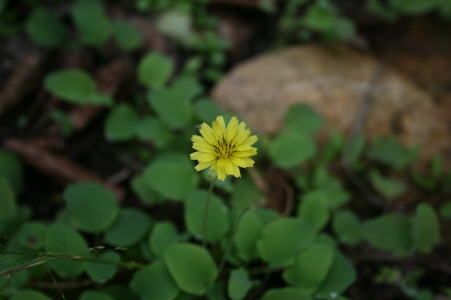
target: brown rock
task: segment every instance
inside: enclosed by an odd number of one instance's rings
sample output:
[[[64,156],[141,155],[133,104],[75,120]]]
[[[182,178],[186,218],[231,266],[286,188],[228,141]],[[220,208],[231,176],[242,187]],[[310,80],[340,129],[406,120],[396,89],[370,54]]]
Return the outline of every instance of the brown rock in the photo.
[[[343,46],[333,48],[317,45],[309,45],[289,48],[278,52],[264,55],[251,60],[238,66],[215,87],[212,95],[216,102],[229,111],[235,113],[247,121],[254,130],[267,133],[275,133],[282,128],[284,114],[290,106],[299,103],[307,103],[323,116],[326,125],[318,137],[320,141],[327,137],[326,133],[335,130],[348,134],[367,107],[361,127],[364,134],[370,138],[394,133],[407,145],[421,145],[421,160],[430,159],[436,153],[441,153],[451,167],[451,136],[446,124],[446,117],[434,103],[431,96],[371,56]]]

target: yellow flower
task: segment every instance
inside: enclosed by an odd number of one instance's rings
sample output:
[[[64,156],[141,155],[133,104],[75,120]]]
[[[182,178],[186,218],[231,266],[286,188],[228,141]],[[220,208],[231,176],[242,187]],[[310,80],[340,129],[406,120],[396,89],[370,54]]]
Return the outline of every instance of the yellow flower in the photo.
[[[210,128],[209,124],[203,123],[199,131],[202,136],[193,135],[191,140],[193,141],[193,149],[198,150],[190,155],[190,159],[200,162],[195,168],[197,172],[210,167],[210,174],[214,174],[213,178],[217,176],[223,182],[227,175],[233,175],[236,177],[241,177],[239,167],[243,168],[252,167],[255,162],[249,157],[257,154],[257,149],[251,146],[258,140],[256,135],[250,136],[251,131],[246,128],[246,124],[242,121],[239,125],[237,117],[232,117],[227,127],[222,116],[218,116]]]

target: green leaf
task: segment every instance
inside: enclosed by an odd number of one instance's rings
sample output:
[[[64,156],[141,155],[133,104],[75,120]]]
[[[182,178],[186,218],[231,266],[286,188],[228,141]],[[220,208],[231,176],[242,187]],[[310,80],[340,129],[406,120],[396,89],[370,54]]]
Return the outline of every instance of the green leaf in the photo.
[[[145,178],[142,174],[141,174],[134,176],[131,182],[131,187],[133,191],[138,197],[141,201],[146,203],[149,204],[155,204],[161,202],[159,195],[157,195],[156,191],[153,190],[147,182]]]
[[[399,0],[395,1],[390,2],[393,7],[403,13],[415,15],[424,14],[428,12],[437,7],[439,2],[437,1],[431,0],[427,1],[421,0]]]
[[[189,160],[187,155],[177,154],[174,153],[166,155],[161,155],[152,161],[150,165],[144,170],[144,176],[146,181],[152,188],[163,196],[175,200],[180,200],[191,190],[196,188],[199,182],[199,177],[194,169],[192,162]]]
[[[23,187],[23,169],[22,164],[18,157],[13,153],[3,149],[0,149],[0,177],[4,177],[8,181],[14,192],[17,195],[22,191]]]
[[[387,199],[391,200],[392,199],[403,194],[407,188],[406,184],[402,181],[397,179],[391,178],[387,178],[382,175],[376,170],[370,170],[369,176],[371,183],[376,190]]]
[[[376,140],[371,147],[368,154],[370,158],[390,166],[397,170],[402,169],[413,163],[417,156],[418,152],[418,148],[410,148],[406,147],[399,142],[394,136],[386,136],[388,137],[383,137]]]
[[[138,120],[137,114],[133,108],[129,105],[124,103],[115,106],[110,112],[106,120],[105,126],[104,128],[105,132],[104,134],[106,139],[110,141],[115,141],[117,142],[130,140],[134,136],[135,130],[135,126]]]
[[[88,0],[77,0],[72,5],[70,10],[71,16],[79,33],[81,42],[86,45],[93,46],[99,46],[105,43],[111,36],[113,27],[111,22],[107,15],[106,15],[104,6],[102,2],[95,0],[96,1]]]
[[[44,245],[45,236],[46,232],[46,227],[43,223],[39,222],[27,222],[22,224],[22,225],[16,233],[14,237],[14,240],[16,244],[26,249],[30,249],[32,251],[37,251],[41,249]]]
[[[344,151],[343,155],[347,163],[354,169],[360,169],[362,168],[362,164],[360,161],[365,149],[365,139],[363,135],[359,134],[358,134],[345,144]]]
[[[170,246],[180,240],[180,236],[174,224],[170,222],[165,221],[163,222],[159,222],[154,225],[151,235],[149,237],[149,244],[152,252],[158,256],[162,256],[165,250]]]
[[[296,288],[290,287],[284,287],[286,288],[272,289],[268,290],[263,296],[261,300],[311,300],[313,299],[309,296],[304,294],[303,292]]]
[[[143,40],[142,34],[138,28],[131,24],[122,20],[116,20],[114,23],[114,30],[113,34],[117,44],[122,50],[127,51],[132,51],[138,48],[142,44]]]
[[[45,87],[55,96],[71,103],[84,105],[88,104],[99,105],[107,105],[111,104],[111,98],[103,98],[99,99],[100,95],[96,89],[96,84],[90,74],[82,70],[76,69],[67,69],[53,72],[47,75],[44,82]]]
[[[305,249],[298,252],[295,257],[294,264],[286,268],[283,273],[283,277],[286,282],[297,287],[302,293],[309,295],[316,291],[327,275],[332,265],[334,255],[334,251],[327,245],[320,243],[313,243]]]
[[[87,290],[89,291],[84,291],[80,297],[79,300],[113,300],[115,299],[105,293],[97,291],[93,291]]]
[[[100,284],[104,284],[114,277],[117,270],[117,266],[108,264],[100,263],[89,262],[85,262],[86,271],[91,279],[96,282]],[[115,252],[106,252],[101,254],[96,258],[100,261],[105,261],[118,262],[122,259],[119,254]]]
[[[101,184],[93,182],[80,182],[69,185],[62,194],[67,206],[68,213],[74,226],[82,230],[92,233],[96,233],[103,232],[111,226],[117,217],[119,212],[119,209],[115,195],[109,190],[102,186]]]
[[[410,219],[400,214],[388,214],[368,220],[363,223],[362,230],[364,237],[374,246],[383,250],[393,251],[397,256],[404,256],[410,254],[411,252],[413,242],[411,237],[412,227]]]
[[[150,105],[156,112],[161,119],[169,126],[174,129],[180,129],[184,128],[191,122],[192,116],[192,107],[190,103],[190,98],[176,89],[170,88],[162,88],[152,91],[148,96],[148,100]]]
[[[447,201],[443,203],[440,208],[440,216],[443,218],[447,219],[451,219],[451,201]]]
[[[163,86],[168,80],[170,76],[173,71],[173,64],[170,58],[160,53],[156,52],[151,52],[142,58],[138,66],[138,79],[140,83],[147,87],[152,88],[158,88]]]
[[[269,152],[269,156],[273,161],[276,166],[283,168],[289,168],[294,167],[298,165],[302,162],[312,157],[317,151],[316,146],[312,138],[306,135],[289,131],[287,132],[283,132],[278,136],[275,139],[270,145]]]
[[[285,118],[285,125],[287,130],[292,132],[296,134],[304,134],[309,136],[314,134],[320,129],[324,122],[320,115],[319,115],[309,106],[305,104],[299,104],[290,107],[287,111]]]
[[[171,85],[170,88],[185,98],[191,100],[197,96],[201,95],[204,91],[204,89],[199,80],[196,76],[184,75],[176,78]]]
[[[233,241],[237,252],[237,256],[241,259],[245,260],[249,260],[257,257],[257,241],[259,238],[264,225],[263,221],[258,217],[254,211],[247,211],[243,216],[237,227]]]
[[[135,132],[139,140],[144,141],[150,141],[155,144],[155,145],[159,150],[165,147],[174,139],[174,135],[172,133],[170,129],[164,122],[159,119],[152,117],[147,117],[138,121],[138,122],[135,128]]]
[[[170,10],[166,12],[161,14],[160,15],[157,21],[157,30],[163,34],[170,37],[175,40],[179,42],[185,46],[192,46],[194,42],[195,38],[195,32],[193,31],[191,23],[192,23],[191,16],[189,13],[178,10]]]
[[[440,241],[440,231],[438,219],[436,214],[433,208],[427,204],[423,203],[418,205],[416,210],[416,214],[413,220],[413,226],[412,230],[413,236],[414,251],[425,252],[430,252],[435,245]]]
[[[203,295],[216,279],[218,271],[214,261],[207,250],[197,245],[186,243],[177,243],[168,248],[164,254],[164,261],[176,283],[180,289],[188,293],[198,295]]]
[[[45,239],[45,252],[52,252],[64,255],[70,255],[83,256],[88,254],[88,245],[82,236],[75,230],[63,224],[53,224],[49,225]],[[84,271],[84,265],[82,262],[73,260],[56,259],[56,260],[49,262],[49,266],[61,277],[72,277],[78,275]]]
[[[224,115],[224,113],[221,107],[220,107],[210,99],[201,99],[196,102],[194,106],[194,110],[199,120],[208,124],[210,124],[215,120],[217,116]]]
[[[184,199],[185,205],[185,221],[188,231],[195,236],[204,239],[203,233],[204,225],[204,217],[208,194],[208,192],[204,190],[193,190],[186,195]],[[214,242],[223,237],[229,228],[228,209],[219,197],[213,194],[210,196],[210,201],[208,208],[205,232],[205,241]]]
[[[252,180],[245,176],[235,183],[234,189],[232,193],[230,201],[231,205],[235,208],[245,208],[249,206],[257,204],[263,200],[264,196],[261,191],[261,190],[256,187]]]
[[[315,293],[318,298],[325,298],[329,296],[333,299],[332,295],[338,295],[345,291],[356,279],[357,275],[355,269],[352,265],[340,251],[335,250],[332,264],[325,278],[322,282],[318,288]]]
[[[17,207],[16,198],[14,194],[13,190],[8,180],[4,177],[0,175],[0,189],[1,201],[0,218],[0,222],[8,222],[14,220],[17,214]]]
[[[352,211],[348,210],[343,210],[338,212],[334,217],[332,223],[332,227],[339,240],[344,244],[352,246],[358,244],[362,239],[361,226],[360,222],[358,218]]]
[[[314,227],[308,223],[306,221],[292,218],[285,218],[281,219],[278,219],[264,226],[260,238],[257,243],[258,252],[261,258],[273,267],[277,267],[292,264],[294,260],[295,253],[312,243],[316,235]]]
[[[142,239],[149,229],[151,223],[150,219],[147,214],[138,209],[132,208],[124,208],[120,210],[117,220],[105,234],[104,241],[109,244],[116,246],[128,247],[133,245]]]
[[[301,219],[306,221],[312,225],[318,231],[322,229],[327,223],[330,215],[328,202],[326,197],[322,197],[321,194],[313,193],[307,193],[303,198],[300,203],[298,207],[298,212],[297,216]]]
[[[162,260],[159,260],[137,271],[133,276],[130,282],[130,288],[137,294],[141,296],[141,299],[146,299],[150,300],[154,299],[163,300],[172,300],[176,298],[180,291],[170,274],[166,266]]]
[[[252,282],[249,277],[247,270],[242,268],[232,270],[229,278],[228,285],[228,296],[233,300],[239,300],[244,298],[249,290],[252,286]]]
[[[26,21],[25,28],[27,33],[31,38],[33,42],[40,46],[51,49],[56,48],[60,46],[66,41],[68,37],[68,33],[66,28],[61,21],[55,14],[54,12],[46,8],[37,6],[39,7],[35,7],[28,17]]]
[[[10,300],[50,300],[53,299],[49,297],[42,293],[41,292],[29,289],[24,289],[18,291],[11,296]]]

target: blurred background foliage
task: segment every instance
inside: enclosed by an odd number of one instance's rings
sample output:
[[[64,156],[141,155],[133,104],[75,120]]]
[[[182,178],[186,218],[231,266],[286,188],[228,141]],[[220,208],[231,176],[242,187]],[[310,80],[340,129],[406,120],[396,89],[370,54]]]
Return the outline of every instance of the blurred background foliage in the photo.
[[[295,44],[320,41],[362,45],[362,17],[383,30],[394,30],[411,18],[430,17],[448,23],[451,17],[451,0],[388,0],[346,1],[312,0],[262,1],[154,0],[116,1],[80,0],[16,1],[0,0],[1,83],[0,211],[0,299],[213,299],[447,299],[451,297],[449,247],[451,175],[438,154],[424,171],[415,169],[419,148],[405,146],[392,135],[371,141],[362,135],[331,134],[326,143],[319,145],[314,137],[324,125],[323,117],[305,104],[293,106],[285,115],[283,129],[275,135],[259,133],[255,168],[244,172],[243,178],[215,182],[207,219],[203,220],[208,194],[208,171],[197,173],[188,155],[192,152],[190,139],[197,123],[214,121],[217,115],[232,116],[209,98],[210,89],[233,66],[254,55]],[[262,35],[242,50],[218,32],[220,13],[250,17]],[[203,224],[207,224],[206,248],[201,247]],[[282,190],[285,196],[274,196],[274,191]],[[352,179],[359,176],[363,189]]]

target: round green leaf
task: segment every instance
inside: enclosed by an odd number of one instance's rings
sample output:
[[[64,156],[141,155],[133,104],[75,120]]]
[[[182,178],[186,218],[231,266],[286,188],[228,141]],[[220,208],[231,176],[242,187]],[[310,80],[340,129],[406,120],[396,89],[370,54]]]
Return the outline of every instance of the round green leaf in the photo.
[[[180,291],[170,274],[166,266],[162,260],[159,260],[137,271],[133,276],[130,282],[130,288],[137,294],[141,296],[141,299],[146,299],[150,300],[154,299],[163,300],[172,300],[176,298]]]
[[[8,299],[12,300],[49,300],[53,299],[40,292],[34,290],[28,289],[23,289],[25,290],[20,290],[12,295],[11,298]]]
[[[52,252],[67,255],[73,255],[82,256],[88,254],[88,245],[82,236],[75,230],[63,224],[52,224],[48,227],[45,239],[45,252]],[[59,276],[64,277],[76,276],[83,272],[84,268],[84,264],[80,261],[57,259],[48,263],[49,265]]]
[[[155,88],[162,87],[166,83],[170,76],[173,70],[173,64],[171,59],[164,55],[160,53],[156,52],[151,52],[142,58],[138,66],[138,79],[140,83],[148,87]]]
[[[115,274],[117,270],[117,266],[103,263],[86,262],[85,265],[86,271],[92,280],[98,283],[103,284],[110,280]],[[100,261],[107,261],[118,262],[122,259],[119,254],[115,252],[106,252],[101,254],[96,258]]]
[[[153,142],[158,149],[161,149],[168,145],[173,139],[174,137],[170,129],[164,122],[159,119],[151,117],[147,117],[138,121],[138,122],[135,128],[135,131],[138,138],[143,141],[149,141]]]
[[[148,216],[143,212],[137,209],[131,208],[127,208],[121,210],[118,217],[116,221],[110,229],[105,233],[104,240],[105,242],[115,246],[120,246],[127,247],[131,246],[135,244],[142,239],[149,229],[151,222]]]
[[[194,106],[195,112],[199,120],[201,120],[205,123],[210,124],[215,120],[217,116],[224,115],[224,111],[217,104],[211,100],[207,99],[203,99],[197,101]]]
[[[192,46],[194,42],[196,36],[194,31],[192,27],[192,19],[191,15],[187,12],[173,9],[163,13],[159,15],[157,22],[157,30],[165,35],[170,37],[186,46]]]
[[[287,288],[273,289],[269,290],[265,293],[261,299],[262,300],[311,300],[312,298],[306,295],[299,290],[295,288],[289,287],[285,287]]]
[[[247,211],[243,216],[238,226],[233,239],[233,242],[235,246],[238,257],[245,260],[249,260],[257,257],[257,248],[256,244],[264,225],[263,221],[252,211]]]
[[[144,177],[149,186],[163,196],[175,200],[180,200],[191,190],[197,187],[199,181],[199,177],[194,169],[193,164],[186,155],[171,153],[173,154],[162,155],[156,158],[144,171]]]
[[[413,241],[411,236],[412,230],[412,225],[410,219],[405,216],[398,214],[388,214],[365,221],[362,227],[362,231],[365,238],[374,246],[381,249],[391,251],[400,256],[406,255],[411,253]]]
[[[195,236],[204,239],[203,234],[205,209],[208,196],[208,192],[204,190],[193,190],[186,195],[184,199],[185,203],[185,221],[188,231]],[[206,233],[205,240],[210,242],[214,242],[222,238],[229,228],[228,210],[220,198],[213,194],[210,196],[210,201],[208,208],[205,235]]]
[[[186,243],[176,243],[169,247],[164,254],[164,261],[177,285],[180,289],[188,293],[198,295],[203,295],[216,279],[218,270],[214,261],[207,250],[197,245]]]
[[[147,182],[145,178],[142,174],[137,175],[132,178],[131,182],[131,187],[133,191],[139,198],[142,201],[149,204],[155,204],[161,201],[161,197],[157,194],[155,190],[153,190]]]
[[[292,264],[294,261],[294,257],[295,253],[312,243],[316,235],[314,227],[305,221],[291,218],[285,218],[281,219],[278,219],[264,226],[261,236],[257,243],[257,248],[261,258],[273,267],[275,267]]]
[[[48,48],[55,48],[61,46],[69,36],[67,30],[59,18],[55,14],[54,12],[46,8],[42,7],[36,7],[31,13],[28,18],[25,25],[26,32],[37,45]]]
[[[98,233],[107,230],[112,224],[116,218],[119,212],[119,209],[115,195],[109,190],[102,186],[101,184],[93,182],[80,182],[69,185],[64,191],[63,196],[66,202],[68,212],[73,224],[78,228],[87,232]]]
[[[329,210],[328,200],[324,197],[316,197],[314,193],[309,193],[304,197],[299,205],[298,210],[298,217],[301,219],[306,221],[314,226],[318,231],[322,229],[327,223],[330,215]]]
[[[416,210],[416,214],[413,220],[413,234],[414,250],[421,252],[427,252],[431,251],[434,246],[440,241],[440,231],[438,219],[436,214],[433,208],[427,204],[423,203],[418,205]]]
[[[191,122],[192,116],[192,107],[190,103],[190,98],[179,90],[172,88],[163,88],[155,90],[148,94],[148,101],[150,106],[156,111],[158,115],[166,124],[175,129],[181,129],[186,127]]]
[[[97,291],[86,291],[80,296],[79,300],[114,300],[114,298],[113,298],[107,294]]]
[[[120,48],[126,51],[130,51],[134,50],[140,46],[143,42],[143,38],[141,33],[138,28],[127,22],[121,20],[117,20],[114,24],[114,35],[116,42]]]
[[[319,243],[316,243],[297,253],[295,257],[294,265],[287,267],[283,273],[283,277],[286,282],[297,287],[301,291],[305,294],[312,294],[326,277],[332,264],[334,256],[334,251],[327,245]]]
[[[106,42],[112,33],[113,26],[105,11],[104,5],[101,1],[81,0],[77,0],[72,4],[70,12],[80,37],[81,42],[86,45],[93,46],[99,46]]]
[[[4,149],[0,149],[0,177],[4,177],[8,180],[16,195],[22,190],[23,186],[23,168],[21,162],[18,157],[14,154]]]
[[[369,174],[370,179],[371,183],[376,190],[387,199],[392,199],[403,194],[407,190],[407,185],[403,181],[393,178],[387,178],[375,170],[371,170]]]
[[[294,167],[314,155],[317,149],[315,144],[312,138],[306,135],[289,131],[287,132],[283,132],[278,136],[275,139],[270,145],[269,154],[274,163],[279,167],[284,168],[289,168]]]
[[[445,201],[440,207],[440,216],[443,218],[447,219],[451,219],[451,201]]]
[[[44,244],[45,235],[46,231],[46,227],[43,223],[39,222],[25,222],[19,229],[16,234],[14,238],[15,243],[23,247],[32,251],[36,251],[41,249]]]
[[[252,282],[249,278],[248,273],[246,269],[241,268],[239,269],[232,270],[229,278],[228,285],[228,293],[229,297],[233,300],[239,300],[244,298],[249,290],[252,286]]]
[[[149,237],[149,243],[150,247],[154,254],[158,256],[162,256],[165,250],[171,245],[177,242],[180,238],[178,231],[174,224],[170,222],[159,222],[154,225],[151,235]]]
[[[82,70],[76,69],[66,69],[64,70],[56,71],[49,74],[45,77],[44,85],[51,93],[62,100],[77,104],[88,104],[88,99],[91,94],[96,92],[96,84],[90,74]]]
[[[338,211],[334,217],[332,223],[332,227],[339,240],[343,243],[349,245],[354,245],[358,243],[362,240],[361,225],[359,220],[357,216],[352,212],[348,210]]]
[[[259,203],[265,198],[261,191],[254,183],[254,182],[246,177],[244,177],[237,181],[232,192],[230,201],[231,205],[235,208],[245,208],[249,206],[252,206]]]
[[[135,126],[138,121],[138,116],[134,109],[129,105],[124,103],[115,106],[110,112],[106,120],[105,127],[105,136],[107,140],[112,141],[125,141],[131,139],[134,135],[135,130]]]
[[[0,175],[0,189],[1,201],[0,218],[0,222],[5,222],[12,221],[16,217],[17,213],[17,207],[16,198],[14,194],[13,190],[8,180],[4,177]]]
[[[299,104],[290,107],[287,112],[285,116],[285,125],[288,130],[294,133],[298,134],[300,133],[308,135],[312,135],[320,129],[324,122],[320,115],[319,115],[309,106],[305,104]]]
[[[345,291],[356,279],[357,274],[353,266],[339,250],[335,250],[332,264],[327,275],[315,293],[320,298],[326,298],[331,295],[338,295]]]

